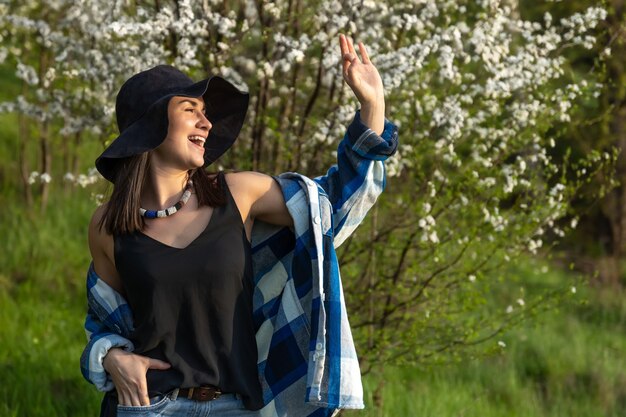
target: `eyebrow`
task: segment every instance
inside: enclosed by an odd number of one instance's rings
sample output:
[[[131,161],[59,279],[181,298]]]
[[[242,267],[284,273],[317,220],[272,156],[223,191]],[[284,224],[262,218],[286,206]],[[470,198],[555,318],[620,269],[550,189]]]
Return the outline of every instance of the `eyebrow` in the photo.
[[[188,103],[192,105],[193,107],[197,107],[198,105],[198,103],[188,99],[184,99],[180,101],[179,104],[180,105],[184,103]],[[203,106],[203,111],[207,110],[206,109],[206,106]]]

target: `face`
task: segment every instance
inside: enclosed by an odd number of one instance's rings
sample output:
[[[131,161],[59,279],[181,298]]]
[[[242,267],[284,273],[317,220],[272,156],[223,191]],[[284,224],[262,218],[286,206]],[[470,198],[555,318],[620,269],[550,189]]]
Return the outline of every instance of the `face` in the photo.
[[[152,162],[160,166],[184,171],[204,166],[204,144],[212,127],[212,125],[205,115],[205,105],[202,97],[198,98],[176,96],[169,100],[168,109],[168,133],[161,145],[154,149]]]

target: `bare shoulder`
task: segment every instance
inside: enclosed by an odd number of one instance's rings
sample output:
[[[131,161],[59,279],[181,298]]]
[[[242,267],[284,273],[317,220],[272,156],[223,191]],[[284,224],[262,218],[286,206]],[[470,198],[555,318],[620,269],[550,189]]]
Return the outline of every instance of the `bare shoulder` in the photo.
[[[96,265],[104,263],[102,259],[112,261],[113,237],[106,232],[105,228],[99,226],[105,213],[106,209],[107,203],[104,203],[95,210],[90,220],[88,232],[88,239],[90,251],[93,259]]]
[[[88,239],[90,252],[94,263],[94,267],[99,277],[117,291],[123,294],[123,288],[117,271],[114,263],[113,246],[113,237],[107,233],[104,227],[100,228],[99,225],[105,213],[107,203],[104,203],[95,210],[91,218],[88,231]]]
[[[96,208],[96,209],[92,215],[89,225],[89,243],[91,248],[93,243],[96,247],[97,246],[104,242],[108,238],[113,238],[107,234],[104,228],[100,229],[99,225],[103,217],[108,203],[105,203]]]
[[[278,186],[273,178],[269,175],[260,172],[252,171],[239,171],[233,172],[225,173],[225,179],[231,191],[238,193],[244,194],[246,198],[250,199],[252,204],[272,189],[278,189]]]
[[[250,208],[250,216],[273,224],[282,225],[292,225],[293,221],[287,210],[281,187],[275,179],[271,176],[263,173],[252,171],[241,171],[237,172],[229,173],[225,176],[227,183],[233,194],[239,193],[244,195],[243,199],[246,200]]]
[[[234,171],[230,172],[226,171],[221,171],[224,173],[224,177],[231,191],[234,187],[237,189],[242,189],[244,190],[251,187],[257,187],[264,182],[272,181],[272,178],[268,175],[259,172],[251,171]],[[212,173],[207,176],[212,180],[217,178],[218,173]]]
[[[253,171],[237,171],[233,172],[225,172],[225,177],[229,183],[232,182],[236,184],[239,183],[257,183],[261,182],[268,183],[274,181],[272,177],[264,173]]]

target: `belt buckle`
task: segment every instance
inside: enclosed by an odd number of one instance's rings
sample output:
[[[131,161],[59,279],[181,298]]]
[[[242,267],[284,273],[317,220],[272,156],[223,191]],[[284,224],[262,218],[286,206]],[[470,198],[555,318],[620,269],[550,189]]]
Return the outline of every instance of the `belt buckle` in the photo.
[[[196,389],[196,399],[199,401],[211,401],[216,399],[221,396],[221,391],[219,388],[211,386],[202,386]]]
[[[221,390],[216,387],[211,386],[207,387],[200,387],[204,389],[201,391],[201,395],[204,399],[204,395],[209,396],[208,400],[214,400],[220,397],[221,395]]]

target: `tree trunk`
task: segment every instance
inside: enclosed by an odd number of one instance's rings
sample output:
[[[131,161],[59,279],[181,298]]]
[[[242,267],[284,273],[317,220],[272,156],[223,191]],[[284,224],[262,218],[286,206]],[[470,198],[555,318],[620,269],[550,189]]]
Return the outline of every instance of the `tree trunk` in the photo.
[[[254,127],[252,133],[252,169],[256,171],[260,170],[263,150],[263,137],[265,129],[265,113],[269,92],[269,83],[268,78],[264,78],[261,84],[257,98]]]
[[[27,146],[28,140],[27,136],[28,132],[28,128],[26,118],[22,113],[18,113],[18,131],[19,143],[18,154],[22,185],[24,198],[28,207],[32,207],[33,203],[32,187],[29,182],[30,170],[27,153],[28,153]]]
[[[375,311],[375,306],[376,300],[373,291],[368,297],[368,319],[371,324],[368,328],[368,349],[372,349],[375,344],[375,338],[376,326],[374,325]],[[370,245],[370,251],[369,258],[371,261],[368,266],[370,267],[366,271],[368,286],[370,289],[374,288],[375,280],[374,276],[376,269],[376,258],[375,245]],[[378,219],[379,205],[375,205],[371,211],[371,222],[370,241],[374,241],[378,225]]]
[[[266,75],[260,84],[255,107],[255,115],[252,130],[251,144],[252,170],[259,170],[261,166],[261,158],[263,147],[263,137],[265,129],[265,114],[269,92],[269,77]],[[257,1],[256,3],[257,11],[261,28],[263,41],[261,49],[261,62],[267,62],[269,59],[269,49],[268,22],[265,17],[263,7],[263,2]]]
[[[608,67],[609,79],[614,81],[614,86],[611,90],[610,105],[616,106],[610,123],[610,134],[615,144],[621,151],[617,161],[616,174],[621,185],[612,192],[615,194],[612,206],[613,213],[608,216],[611,222],[612,236],[614,240],[610,246],[608,256],[598,260],[599,282],[606,285],[616,286],[622,283],[620,261],[626,250],[626,117],[626,73],[624,69],[624,63],[626,59],[626,35],[623,30],[624,18],[624,0],[612,0],[614,14],[609,32],[610,37],[618,36],[622,39],[616,39],[612,46],[612,58]]]
[[[52,154],[50,149],[49,126],[49,122],[43,122],[41,129],[40,145],[41,149],[41,160],[42,172],[51,175]],[[41,180],[41,194],[40,209],[41,213],[44,213],[48,202],[49,197],[50,183]]]
[[[379,367],[379,381],[375,390],[373,394],[373,398],[374,406],[382,413],[384,405],[384,387],[385,383],[384,372],[384,364],[380,362]]]

